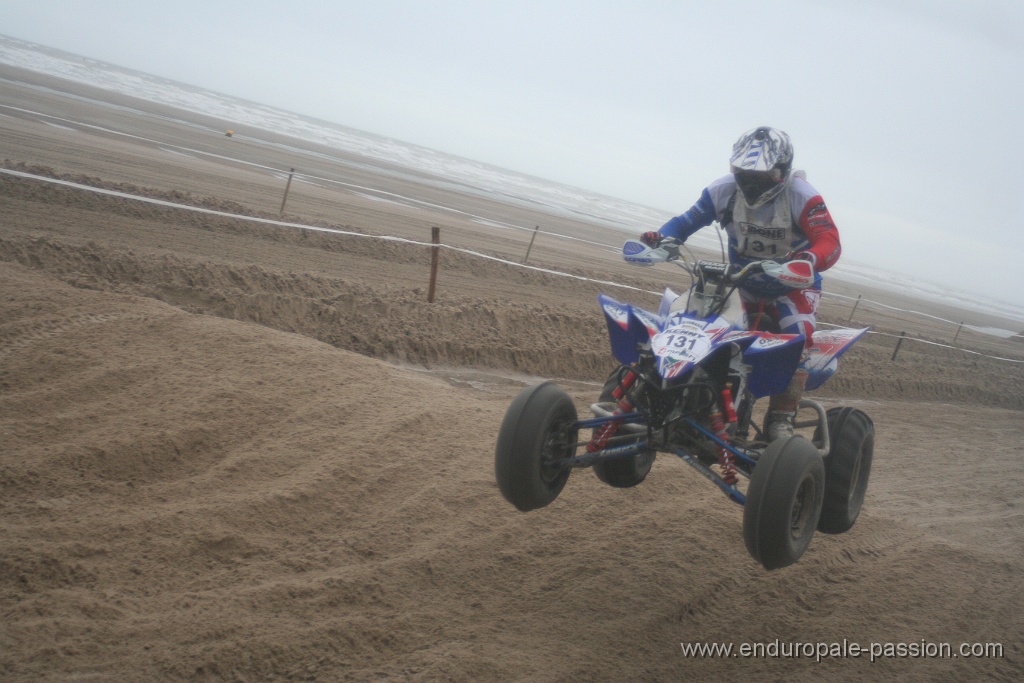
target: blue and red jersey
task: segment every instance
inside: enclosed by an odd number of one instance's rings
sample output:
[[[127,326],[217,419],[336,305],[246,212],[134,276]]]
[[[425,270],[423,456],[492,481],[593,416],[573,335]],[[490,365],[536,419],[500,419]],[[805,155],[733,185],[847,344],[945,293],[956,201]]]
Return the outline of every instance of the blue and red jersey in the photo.
[[[751,207],[745,203],[732,174],[720,178],[705,188],[697,202],[686,212],[669,220],[659,231],[662,235],[676,238],[684,241],[698,230],[718,220],[728,235],[730,261],[741,266],[754,260],[782,259],[795,252],[805,252],[811,255],[816,273],[827,270],[839,259],[841,248],[838,230],[821,196],[806,180],[799,171],[789,178],[786,189],[766,205]],[[761,297],[775,297],[786,293],[785,285],[762,278],[751,278],[744,288],[748,293]],[[816,276],[815,288],[820,288],[820,276]]]

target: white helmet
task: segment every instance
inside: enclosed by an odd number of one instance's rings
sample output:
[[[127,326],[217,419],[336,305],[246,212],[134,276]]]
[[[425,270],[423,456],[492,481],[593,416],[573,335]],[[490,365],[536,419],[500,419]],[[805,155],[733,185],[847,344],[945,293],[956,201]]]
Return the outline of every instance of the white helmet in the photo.
[[[765,204],[781,192],[792,167],[793,155],[793,147],[789,137],[785,132],[769,127],[760,127],[743,134],[734,145],[730,163],[738,186],[748,205],[755,206]]]

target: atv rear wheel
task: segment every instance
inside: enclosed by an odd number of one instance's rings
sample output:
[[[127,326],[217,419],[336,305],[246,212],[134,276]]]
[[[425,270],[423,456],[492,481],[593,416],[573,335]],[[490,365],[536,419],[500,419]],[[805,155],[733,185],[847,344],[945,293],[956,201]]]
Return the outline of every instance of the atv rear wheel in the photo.
[[[826,413],[831,444],[829,454],[824,460],[825,472],[825,490],[822,510],[817,529],[825,533],[836,534],[846,532],[854,525],[864,501],[873,458],[874,432],[873,422],[866,414],[856,408],[831,408]]]
[[[825,481],[824,466],[816,448],[800,435],[776,441],[769,445],[758,461],[753,471],[746,496],[743,527],[745,544],[751,556],[769,570],[785,567],[798,561],[811,541],[821,512]]]
[[[597,461],[593,466],[594,473],[603,483],[616,488],[629,488],[640,484],[650,472],[656,457],[656,451],[651,450],[636,455]],[[615,402],[614,392],[628,368],[621,367],[610,375],[603,388],[599,399],[601,403]]]
[[[523,390],[508,408],[499,431],[495,453],[495,470],[497,482],[502,495],[519,510],[527,511],[546,506],[559,495],[570,473],[570,469],[554,466],[556,461],[573,456],[576,436],[570,426],[577,421],[577,413],[574,403],[567,393],[552,382],[546,382]]]

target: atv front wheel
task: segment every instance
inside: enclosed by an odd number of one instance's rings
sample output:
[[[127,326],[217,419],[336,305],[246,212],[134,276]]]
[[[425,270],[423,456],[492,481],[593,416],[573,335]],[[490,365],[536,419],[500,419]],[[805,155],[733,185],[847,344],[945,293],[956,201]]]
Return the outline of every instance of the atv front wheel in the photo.
[[[556,466],[555,462],[572,456],[576,435],[570,426],[577,421],[577,412],[571,397],[554,383],[546,382],[523,390],[514,400],[507,411],[499,431],[495,453],[495,470],[497,482],[502,495],[519,510],[528,511],[546,506],[559,495],[570,473],[570,469]]]
[[[761,456],[752,474],[746,496],[743,526],[745,544],[751,556],[769,570],[785,567],[798,561],[810,543],[817,525],[823,501],[825,477],[822,459],[813,445],[799,435],[771,443]]]
[[[873,422],[866,414],[856,408],[831,408],[826,412],[831,446],[828,456],[824,459],[825,475],[825,490],[822,512],[816,528],[824,533],[835,534],[846,532],[854,525],[864,501],[873,458],[874,432]]]

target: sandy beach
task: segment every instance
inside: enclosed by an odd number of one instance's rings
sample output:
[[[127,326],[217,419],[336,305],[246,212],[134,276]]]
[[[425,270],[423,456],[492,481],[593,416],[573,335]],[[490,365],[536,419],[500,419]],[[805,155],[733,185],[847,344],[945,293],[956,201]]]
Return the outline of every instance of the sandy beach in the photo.
[[[798,565],[767,573],[745,553],[740,509],[683,463],[661,455],[646,482],[632,490],[611,489],[587,471],[574,472],[561,498],[545,509],[522,515],[501,499],[492,473],[495,436],[509,401],[527,384],[556,378],[584,414],[613,365],[597,293],[655,308],[660,289],[686,287],[677,268],[631,268],[602,245],[621,243],[623,235],[600,225],[433,183],[404,169],[16,69],[0,66],[0,160],[6,169],[245,216],[278,219],[289,169],[298,169],[281,220],[353,233],[319,232],[167,207],[0,172],[0,678],[6,681],[397,681],[966,680],[1018,681],[1024,678],[1024,476],[1024,362],[1024,339],[988,336],[929,318],[826,298],[819,318],[826,323],[873,328],[815,397],[828,406],[853,404],[871,415],[878,431],[872,480],[861,519],[847,535],[817,535]],[[949,644],[954,656],[688,657],[680,645],[694,643]],[[528,264],[578,276],[569,278],[444,248],[435,302],[428,303],[429,247],[373,238],[378,235],[427,242],[436,226],[445,245],[522,263],[534,233],[498,225],[540,226]],[[1017,323],[827,281],[830,291],[976,325],[1007,327]],[[999,643],[999,656],[966,656],[960,646]],[[891,360],[899,333],[909,337]]]

